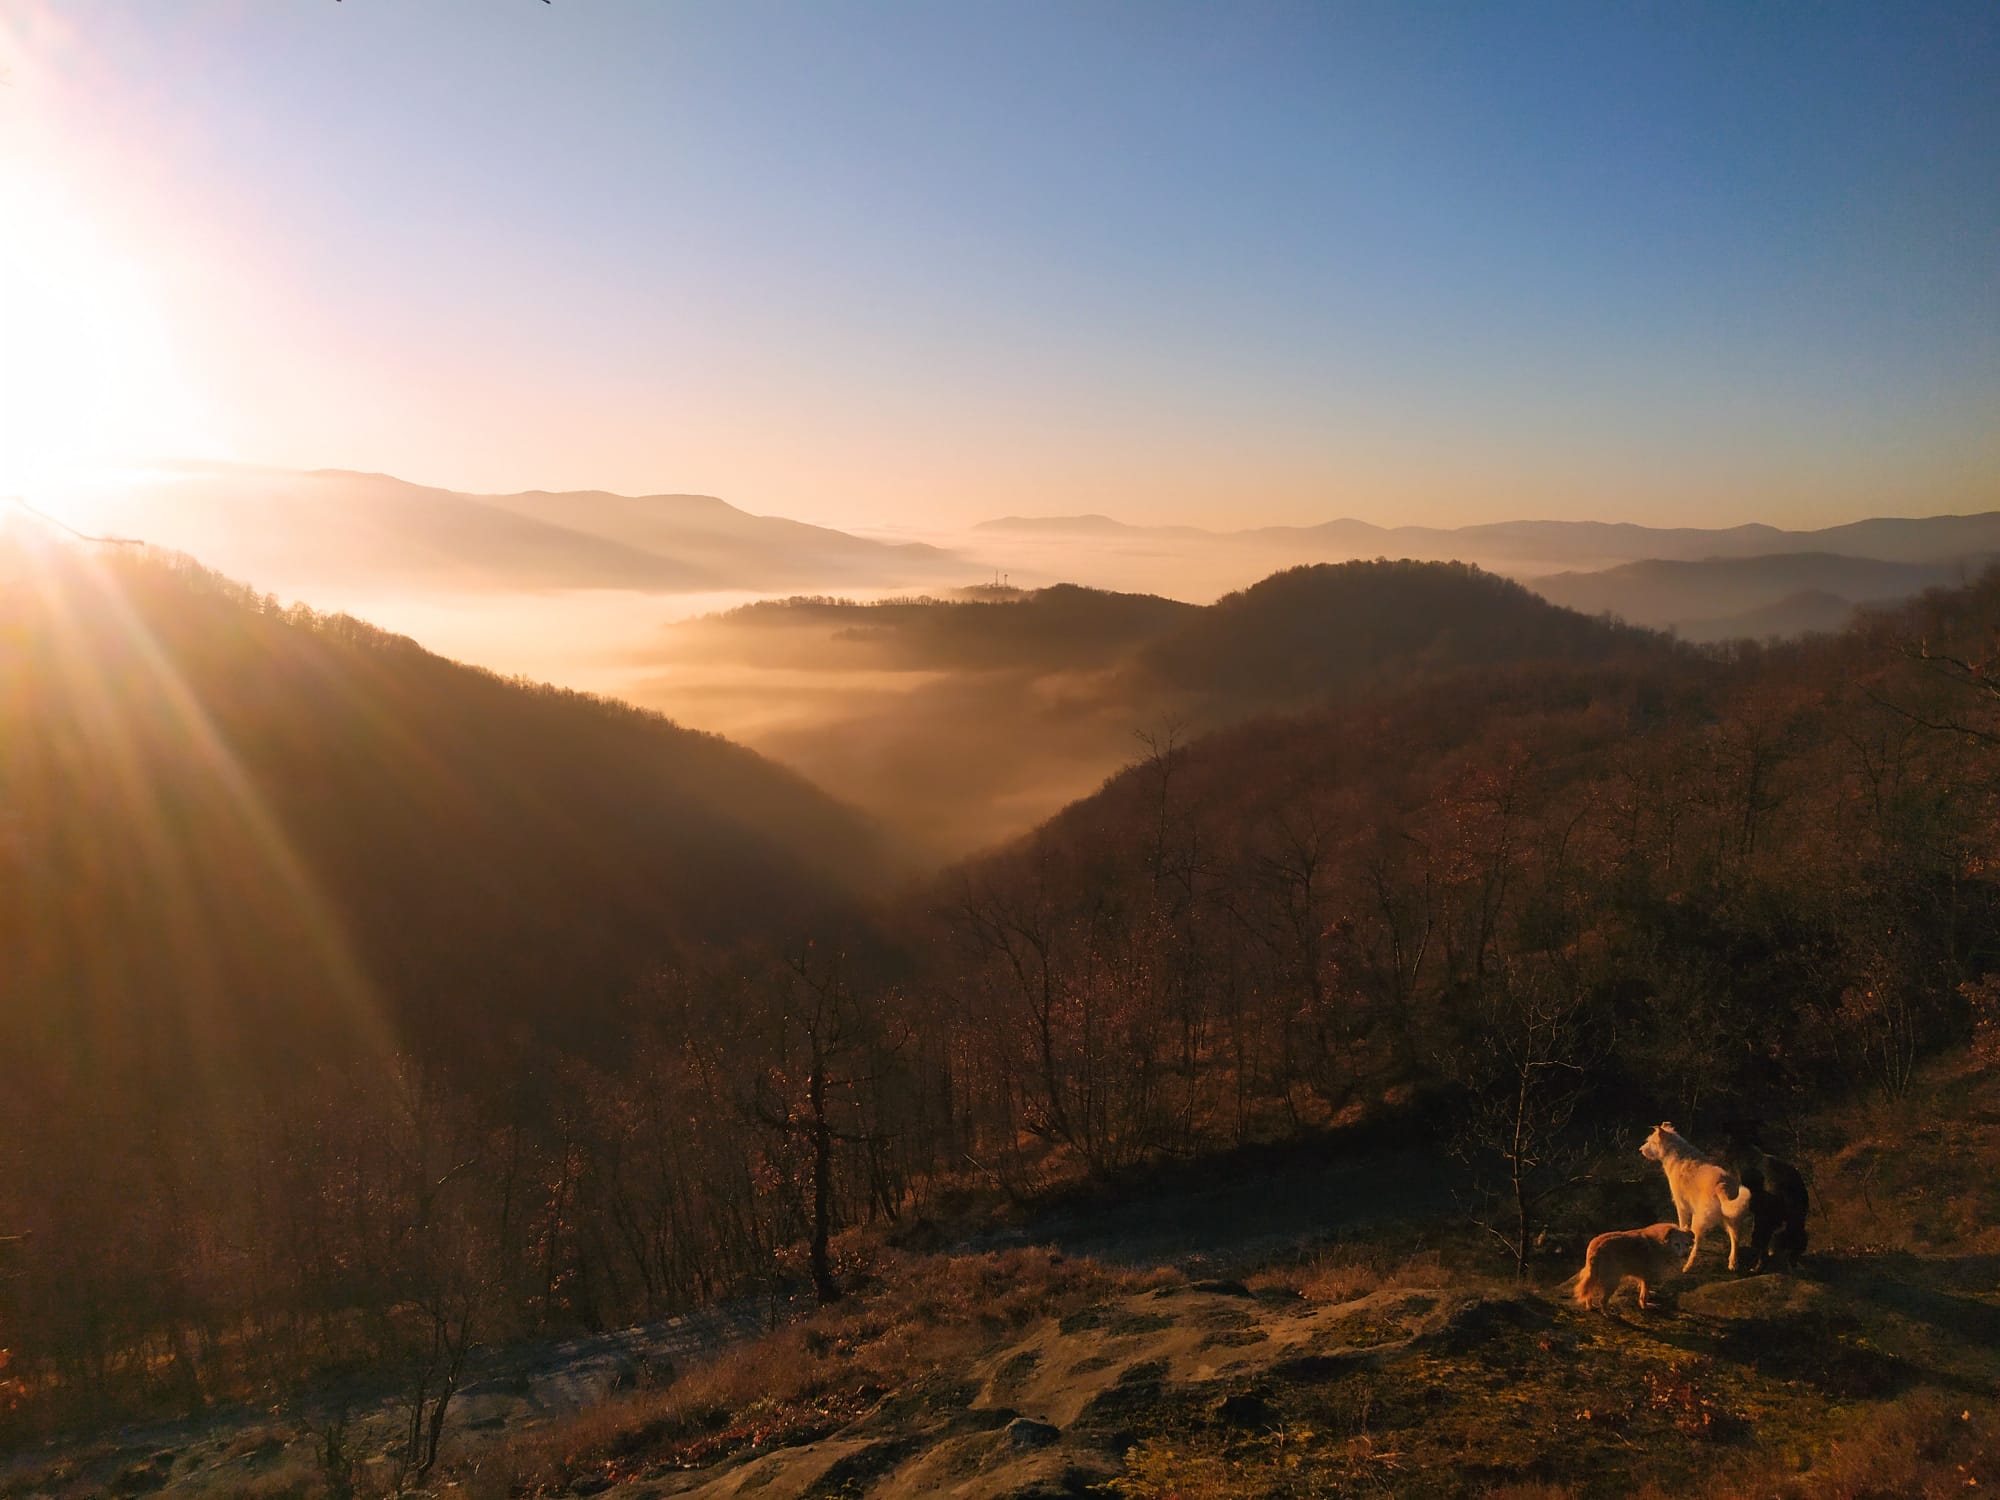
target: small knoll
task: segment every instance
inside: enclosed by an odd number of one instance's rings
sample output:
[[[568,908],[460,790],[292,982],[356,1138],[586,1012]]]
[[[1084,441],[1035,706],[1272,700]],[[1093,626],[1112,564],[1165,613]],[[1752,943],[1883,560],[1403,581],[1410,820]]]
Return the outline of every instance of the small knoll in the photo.
[[[1253,702],[1267,706],[1297,704],[1387,683],[1403,685],[1442,673],[1503,662],[1589,662],[1657,645],[1656,637],[1552,605],[1515,583],[1466,564],[1376,561],[1291,568],[1220,601],[1141,655],[1140,670],[1160,685],[1220,702]]]
[[[988,587],[963,590],[955,597],[894,597],[871,602],[816,596],[759,601],[677,626],[672,635],[704,653],[758,664],[917,671],[1060,673],[1108,666],[1198,614],[1198,607],[1152,595],[1119,593],[1061,584],[1031,591]]]

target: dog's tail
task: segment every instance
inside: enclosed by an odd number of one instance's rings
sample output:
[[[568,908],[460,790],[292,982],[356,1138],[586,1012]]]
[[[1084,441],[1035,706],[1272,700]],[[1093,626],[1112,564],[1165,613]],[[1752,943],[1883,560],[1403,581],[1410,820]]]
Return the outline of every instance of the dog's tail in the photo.
[[[1593,1305],[1592,1298],[1601,1289],[1592,1274],[1592,1266],[1588,1263],[1569,1280],[1574,1283],[1574,1297],[1579,1306],[1588,1309]]]
[[[1718,1185],[1720,1206],[1726,1218],[1733,1220],[1739,1218],[1750,1209],[1752,1198],[1751,1190],[1733,1173],[1725,1173]]]

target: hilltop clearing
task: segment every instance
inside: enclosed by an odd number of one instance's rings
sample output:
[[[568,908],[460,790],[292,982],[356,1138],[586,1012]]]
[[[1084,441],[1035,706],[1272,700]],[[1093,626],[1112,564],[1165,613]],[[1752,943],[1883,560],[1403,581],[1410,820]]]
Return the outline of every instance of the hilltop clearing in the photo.
[[[2000,1070],[1964,1060],[1928,1071],[1924,1102],[1840,1110],[1813,1122],[1817,1250],[1797,1272],[1734,1277],[1709,1257],[1646,1314],[1622,1297],[1609,1316],[1578,1311],[1562,1282],[1577,1255],[1550,1254],[1526,1285],[1484,1272],[1479,1248],[1436,1211],[1342,1229],[1346,1199],[1326,1203],[1321,1233],[1229,1280],[1137,1266],[1115,1271],[1041,1250],[911,1260],[882,1251],[855,1299],[729,1354],[691,1378],[494,1452],[465,1478],[519,1493],[644,1495],[877,1496],[1334,1496],[1898,1496],[1954,1493],[2000,1480],[2000,1439],[1990,1402],[2000,1371],[2000,1244],[1992,1167],[2000,1162]],[[1603,1161],[1607,1176],[1665,1199],[1632,1150]]]

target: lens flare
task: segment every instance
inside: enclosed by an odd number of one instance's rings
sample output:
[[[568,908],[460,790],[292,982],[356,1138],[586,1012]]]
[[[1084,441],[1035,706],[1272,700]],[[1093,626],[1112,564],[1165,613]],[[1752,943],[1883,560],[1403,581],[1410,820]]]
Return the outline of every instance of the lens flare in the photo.
[[[259,1004],[333,1007],[327,1021],[368,1055],[386,1058],[395,1050],[381,1004],[336,914],[239,757],[125,593],[120,567],[83,544],[17,534],[8,541],[45,625],[44,670],[0,678],[0,715],[24,731],[0,760],[0,772],[27,767],[27,784],[91,799],[91,811],[27,808],[28,815],[53,822],[37,845],[61,850],[67,882],[49,881],[40,943],[86,965],[89,988],[106,993],[150,982],[155,994],[178,993],[188,1013],[172,1018],[206,1084],[226,1094],[239,1056],[226,1005],[232,957],[244,951],[247,932],[294,955],[288,971],[305,977],[312,994],[268,994]],[[73,930],[88,902],[65,896],[112,884],[145,892],[149,930],[165,935],[160,974],[125,972],[116,934]]]

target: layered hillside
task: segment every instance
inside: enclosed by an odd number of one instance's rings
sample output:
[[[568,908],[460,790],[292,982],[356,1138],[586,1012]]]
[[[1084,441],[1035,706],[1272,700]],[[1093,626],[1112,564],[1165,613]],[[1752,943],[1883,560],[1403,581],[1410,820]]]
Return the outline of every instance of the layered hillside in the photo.
[[[1930,588],[1959,586],[1977,579],[1993,561],[1991,553],[1954,556],[1949,561],[1901,562],[1823,552],[1803,552],[1744,558],[1720,557],[1689,561],[1653,558],[1591,573],[1567,572],[1533,579],[1532,588],[1548,600],[1589,614],[1610,613],[1634,624],[1672,630],[1693,641],[1757,638],[1839,629],[1858,605],[1894,603]]]
[[[977,588],[953,597],[859,602],[818,597],[761,603],[676,627],[667,636],[660,676],[642,691],[645,700],[744,739],[895,825],[908,839],[943,858],[1012,836],[1098,784],[1137,752],[1143,739],[1226,725],[1257,714],[1341,700],[1383,684],[1409,684],[1525,660],[1603,661],[1623,653],[1671,652],[1665,639],[1556,607],[1510,582],[1467,565],[1371,562],[1292,569],[1208,607],[1063,585],[1034,591]]]

